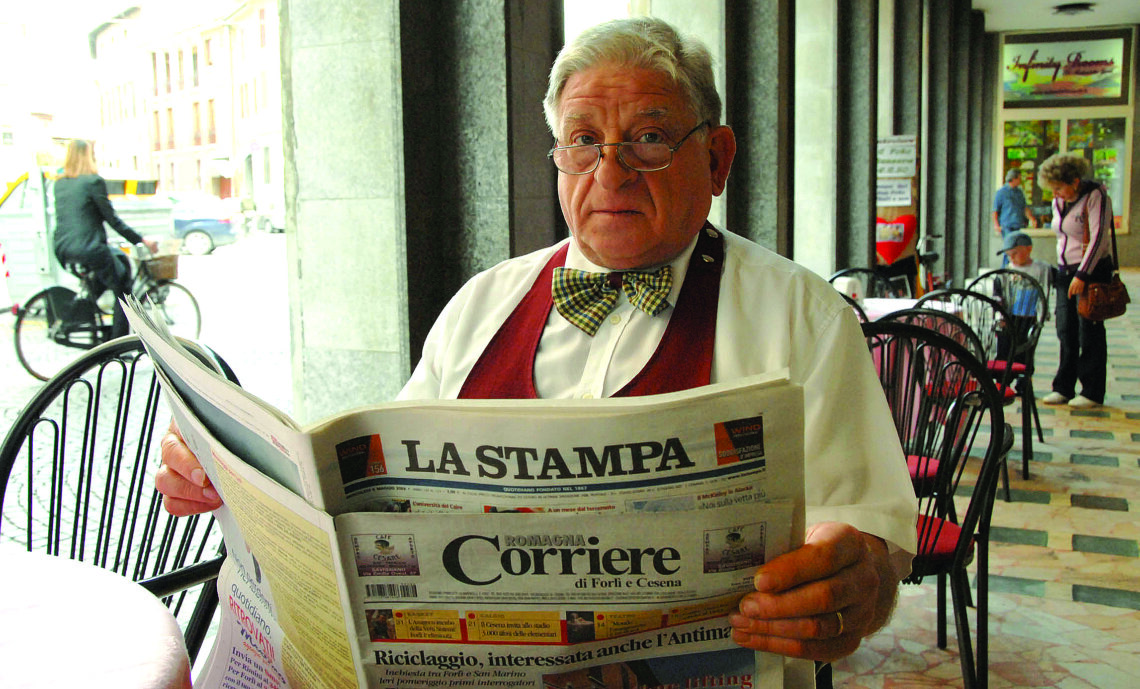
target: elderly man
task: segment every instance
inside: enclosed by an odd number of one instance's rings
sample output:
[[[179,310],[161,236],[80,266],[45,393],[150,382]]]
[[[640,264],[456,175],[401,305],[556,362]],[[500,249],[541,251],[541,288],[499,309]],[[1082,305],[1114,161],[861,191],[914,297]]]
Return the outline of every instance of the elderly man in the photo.
[[[588,398],[659,393],[695,387],[787,367],[794,382],[804,385],[807,529],[805,546],[765,564],[755,577],[755,592],[745,596],[731,620],[734,640],[746,647],[804,659],[833,660],[846,655],[887,621],[915,544],[915,501],[895,431],[856,320],[840,295],[819,277],[738,236],[713,228],[707,220],[712,198],[724,190],[736,147],[733,132],[723,124],[708,51],[656,19],[641,18],[611,22],[591,29],[563,49],[552,70],[544,110],[557,143],[549,154],[559,171],[558,194],[572,238],[547,249],[506,261],[472,279],[452,298],[427,337],[422,357],[400,398]],[[196,512],[218,505],[196,463],[173,434],[167,438],[159,484],[171,512]],[[810,687],[810,663],[790,672]]]

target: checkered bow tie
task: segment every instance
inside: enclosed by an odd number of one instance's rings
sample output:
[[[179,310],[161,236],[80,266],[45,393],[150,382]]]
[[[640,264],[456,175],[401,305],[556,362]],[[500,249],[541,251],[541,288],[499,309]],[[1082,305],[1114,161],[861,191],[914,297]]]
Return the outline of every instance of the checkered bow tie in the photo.
[[[624,291],[631,304],[651,316],[656,316],[668,306],[667,298],[672,286],[671,266],[665,266],[654,271],[635,271],[596,273],[561,267],[554,268],[552,289],[554,304],[560,314],[577,327],[592,336],[596,333],[602,322],[617,304],[619,288]]]

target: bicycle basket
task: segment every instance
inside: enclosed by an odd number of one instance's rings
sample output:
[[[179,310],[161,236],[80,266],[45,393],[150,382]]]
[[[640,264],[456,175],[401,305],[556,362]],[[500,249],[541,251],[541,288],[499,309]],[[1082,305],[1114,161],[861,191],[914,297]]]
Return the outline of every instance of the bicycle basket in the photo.
[[[156,256],[145,261],[144,264],[148,273],[156,280],[173,280],[177,278],[178,274],[178,254],[169,254],[171,255]]]

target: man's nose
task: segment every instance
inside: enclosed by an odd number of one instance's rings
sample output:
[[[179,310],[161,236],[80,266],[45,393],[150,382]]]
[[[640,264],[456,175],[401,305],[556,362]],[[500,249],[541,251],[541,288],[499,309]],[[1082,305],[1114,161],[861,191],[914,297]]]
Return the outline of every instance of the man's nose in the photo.
[[[620,159],[617,146],[604,146],[602,150],[601,159],[594,173],[595,181],[606,189],[617,189],[633,180],[639,173],[626,166]]]

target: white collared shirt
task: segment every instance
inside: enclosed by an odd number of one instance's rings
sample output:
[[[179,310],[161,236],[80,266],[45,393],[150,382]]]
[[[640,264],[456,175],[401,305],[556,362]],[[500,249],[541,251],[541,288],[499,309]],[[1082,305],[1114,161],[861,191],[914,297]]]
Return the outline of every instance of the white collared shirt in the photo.
[[[673,283],[668,299],[669,305],[660,315],[650,316],[630,303],[623,290],[618,290],[618,303],[592,337],[568,321],[555,308],[550,311],[535,360],[535,386],[540,398],[547,399],[580,398],[586,399],[609,397],[625,386],[648,362],[663,336],[679,294],[696,240],[695,236],[686,249],[670,263]],[[595,265],[586,258],[571,240],[564,267],[592,272],[609,273],[608,269]],[[651,266],[644,270],[653,270],[660,266]]]

